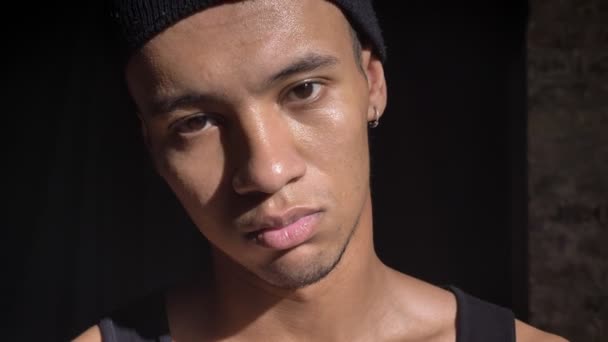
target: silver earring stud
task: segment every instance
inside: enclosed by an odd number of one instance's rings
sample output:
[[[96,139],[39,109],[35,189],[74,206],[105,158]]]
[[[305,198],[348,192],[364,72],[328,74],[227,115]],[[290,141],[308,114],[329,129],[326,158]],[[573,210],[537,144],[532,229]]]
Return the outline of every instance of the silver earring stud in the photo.
[[[379,124],[379,115],[378,111],[376,107],[374,107],[374,120],[373,120],[369,122],[368,123],[369,128],[376,128]]]

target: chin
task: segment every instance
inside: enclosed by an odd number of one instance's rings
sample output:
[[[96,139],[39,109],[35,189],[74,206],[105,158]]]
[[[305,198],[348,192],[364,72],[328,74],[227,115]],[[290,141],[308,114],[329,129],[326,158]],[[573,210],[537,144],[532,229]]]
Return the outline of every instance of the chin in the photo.
[[[279,256],[263,267],[261,271],[257,272],[257,276],[269,284],[276,287],[286,289],[299,289],[317,283],[327,276],[337,267],[341,260],[350,239],[350,237],[343,245],[335,249],[330,254],[325,248],[315,252],[310,250],[312,246],[300,246]]]
[[[340,259],[338,258],[330,262],[320,263],[322,262],[314,262],[298,267],[293,267],[283,264],[271,264],[265,268],[260,276],[264,281],[275,287],[286,289],[300,289],[318,282],[330,274],[332,270],[336,267]]]

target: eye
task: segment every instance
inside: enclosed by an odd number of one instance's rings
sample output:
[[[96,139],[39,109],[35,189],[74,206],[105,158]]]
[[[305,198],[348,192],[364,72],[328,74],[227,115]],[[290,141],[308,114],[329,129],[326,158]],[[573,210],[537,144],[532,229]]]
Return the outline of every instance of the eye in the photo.
[[[298,85],[291,89],[287,95],[288,100],[297,101],[301,101],[312,100],[318,97],[320,91],[323,85],[317,82],[309,81],[308,82],[302,83]]]
[[[207,115],[199,113],[197,114],[191,115],[178,120],[170,125],[170,129],[173,129],[176,133],[181,134],[188,134],[195,133],[204,129],[210,124],[216,123],[213,119]]]

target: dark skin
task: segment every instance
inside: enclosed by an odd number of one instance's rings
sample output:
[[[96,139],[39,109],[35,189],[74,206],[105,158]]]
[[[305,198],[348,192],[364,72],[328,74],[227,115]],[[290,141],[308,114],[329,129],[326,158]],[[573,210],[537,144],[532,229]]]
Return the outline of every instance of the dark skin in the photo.
[[[210,281],[193,282],[172,289],[166,298],[172,339],[179,341],[410,341],[455,342],[456,303],[452,293],[388,268],[377,256],[373,244],[367,123],[383,113],[388,99],[382,63],[366,47],[355,57],[350,26],[340,10],[329,2],[318,0],[257,0],[220,5],[188,17],[150,40],[130,61],[126,74],[130,92],[139,109],[143,132],[159,173],[171,187],[203,235],[213,246],[214,275]],[[295,210],[304,224],[293,232],[277,235],[257,233],[267,222],[287,225],[291,222],[273,220]],[[517,321],[518,341],[564,341]],[[100,341],[99,328],[93,326],[75,341]]]

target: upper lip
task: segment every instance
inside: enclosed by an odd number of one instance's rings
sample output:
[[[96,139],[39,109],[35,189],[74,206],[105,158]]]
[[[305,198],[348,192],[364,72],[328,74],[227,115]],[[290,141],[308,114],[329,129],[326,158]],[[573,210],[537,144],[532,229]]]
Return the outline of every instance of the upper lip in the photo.
[[[280,213],[274,214],[266,214],[258,215],[245,225],[245,232],[249,233],[267,229],[279,229],[289,225],[297,221],[303,217],[320,212],[320,210],[308,207],[294,207]]]

